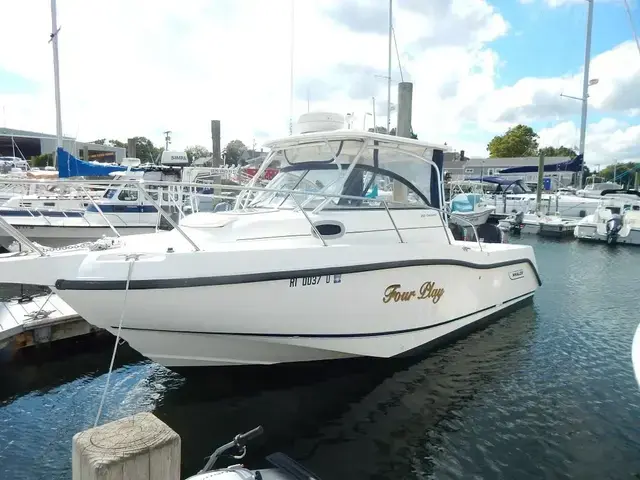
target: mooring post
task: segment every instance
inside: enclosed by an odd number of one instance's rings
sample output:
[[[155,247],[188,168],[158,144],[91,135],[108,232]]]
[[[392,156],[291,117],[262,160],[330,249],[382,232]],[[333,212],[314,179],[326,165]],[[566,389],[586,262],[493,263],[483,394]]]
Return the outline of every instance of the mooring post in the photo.
[[[541,203],[541,198],[543,185],[544,171],[544,154],[540,152],[539,156],[538,173],[537,183],[536,198],[536,213],[540,214],[542,206]]]
[[[398,101],[397,120],[396,135],[402,137],[411,138],[412,112],[412,104],[413,84],[409,82],[400,82],[398,86]],[[407,202],[408,189],[403,183],[393,180],[393,200],[399,202]]]
[[[151,413],[144,412],[77,433],[73,438],[72,455],[72,480],[96,480],[100,479],[119,480],[180,480],[181,442],[178,434]]]

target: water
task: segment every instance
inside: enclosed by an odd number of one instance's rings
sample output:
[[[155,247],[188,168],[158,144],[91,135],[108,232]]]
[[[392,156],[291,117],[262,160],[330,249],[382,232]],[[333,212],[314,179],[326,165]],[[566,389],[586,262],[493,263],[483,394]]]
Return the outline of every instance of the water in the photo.
[[[640,249],[548,241],[534,237],[523,240],[534,245],[543,282],[533,304],[421,360],[406,362],[351,362],[336,368],[299,372],[290,369],[239,373],[224,371],[185,378],[143,358],[124,346],[120,351],[103,417],[112,420],[138,411],[152,411],[181,435],[183,443],[183,475],[194,474],[204,463],[204,457],[235,434],[262,423],[267,433],[252,445],[245,463],[264,467],[263,456],[278,449],[301,461],[324,479],[447,478],[628,478],[640,475],[640,427],[637,420],[640,409],[640,393],[633,375],[630,350],[634,330],[640,321],[637,283]],[[73,434],[92,425],[106,378],[111,344],[103,344],[65,355],[56,352],[21,366],[0,365],[0,479],[70,479],[70,447]]]

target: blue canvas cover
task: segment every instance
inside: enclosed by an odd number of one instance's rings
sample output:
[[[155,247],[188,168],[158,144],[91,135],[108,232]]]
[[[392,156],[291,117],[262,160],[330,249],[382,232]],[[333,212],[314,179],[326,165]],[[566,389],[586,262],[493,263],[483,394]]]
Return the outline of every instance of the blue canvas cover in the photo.
[[[59,146],[57,150],[58,168],[58,172],[59,178],[65,178],[77,176],[108,176],[111,172],[126,171],[128,167],[95,164],[78,159]],[[140,169],[132,168],[131,171],[142,170]]]

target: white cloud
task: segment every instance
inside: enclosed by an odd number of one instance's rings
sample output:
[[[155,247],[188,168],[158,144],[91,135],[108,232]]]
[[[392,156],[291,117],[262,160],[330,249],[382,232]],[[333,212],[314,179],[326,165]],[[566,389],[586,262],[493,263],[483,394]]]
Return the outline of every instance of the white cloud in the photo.
[[[210,146],[209,120],[222,119],[223,143],[238,137],[246,143],[288,133],[289,99],[290,0],[225,0],[153,1],[153,8],[141,0],[58,0],[63,122],[64,133],[85,140],[143,135],[162,145],[164,130],[172,129],[174,148],[196,143]],[[579,102],[561,98],[559,94],[580,95],[581,72],[571,72],[556,78],[524,78],[509,87],[496,87],[497,70],[502,61],[489,43],[511,33],[507,22],[487,0],[397,0],[393,11],[404,77],[414,83],[413,127],[420,137],[433,142],[445,142],[472,155],[483,155],[489,138],[516,123],[550,119],[558,124],[541,132],[541,138],[573,145],[577,143],[577,129],[569,117],[579,112]],[[387,1],[375,0],[295,0],[295,116],[307,111],[307,91],[311,109],[357,113],[356,125],[361,127],[364,113],[371,110],[371,97],[376,96],[378,125],[385,124],[386,80],[375,75],[387,75]],[[1,2],[0,44],[14,46],[0,50],[0,67],[35,82],[38,89],[31,94],[3,94],[0,85],[0,106],[4,106],[6,126],[49,132],[55,131],[51,46],[47,42],[51,24],[48,1],[32,2]],[[599,123],[590,125],[587,145],[608,158],[624,149],[631,156],[635,117],[640,109],[640,60],[633,44],[629,41],[592,59],[592,77],[601,80],[591,91],[591,110],[614,116],[627,115],[629,123],[615,126]],[[620,146],[597,146],[598,135],[618,135]],[[394,51],[393,82],[400,78]],[[395,83],[391,102],[397,101]]]
[[[618,162],[638,161],[638,145],[640,145],[640,125],[633,125],[611,118],[604,118],[597,122],[588,125],[585,150],[587,154],[585,157],[588,164],[592,166],[597,165],[603,166],[617,160]],[[554,127],[541,130],[539,134],[541,144],[552,146],[575,146],[579,137],[579,127],[571,121],[557,123]]]

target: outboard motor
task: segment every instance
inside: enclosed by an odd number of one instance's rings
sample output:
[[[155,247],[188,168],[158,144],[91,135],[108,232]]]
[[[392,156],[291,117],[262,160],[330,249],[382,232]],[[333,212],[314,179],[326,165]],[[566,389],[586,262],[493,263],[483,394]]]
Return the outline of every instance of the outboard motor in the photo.
[[[506,243],[506,238],[503,232],[497,225],[493,224],[486,223],[475,228],[481,242],[486,243]]]
[[[521,212],[516,213],[510,230],[512,234],[520,234],[524,226],[523,221],[524,215],[524,211],[519,211]]]
[[[617,242],[618,235],[621,230],[623,225],[621,216],[616,214],[611,217],[606,223],[607,244],[611,245]]]

